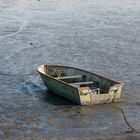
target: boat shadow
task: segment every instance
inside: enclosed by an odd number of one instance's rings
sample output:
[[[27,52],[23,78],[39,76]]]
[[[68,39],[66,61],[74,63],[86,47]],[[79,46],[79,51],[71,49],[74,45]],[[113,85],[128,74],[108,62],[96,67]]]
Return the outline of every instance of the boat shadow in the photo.
[[[18,84],[17,83],[17,88],[20,92],[32,97],[34,99],[38,99],[44,102],[54,105],[61,105],[59,106],[68,105],[76,105],[76,104],[60,96],[56,95],[47,89],[42,84],[38,84],[38,85],[34,83],[31,81],[24,81],[22,82]]]
[[[57,95],[52,92],[47,90],[48,91],[44,91],[44,93],[42,97],[41,96],[41,100],[50,104],[55,105],[63,106],[64,105],[78,105],[76,104],[75,103],[68,100],[62,97]]]

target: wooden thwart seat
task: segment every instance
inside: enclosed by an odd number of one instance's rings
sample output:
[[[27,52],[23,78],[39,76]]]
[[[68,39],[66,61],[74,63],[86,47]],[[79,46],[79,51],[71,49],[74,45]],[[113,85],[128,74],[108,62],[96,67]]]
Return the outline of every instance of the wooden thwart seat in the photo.
[[[85,82],[80,82],[72,83],[70,84],[82,85],[89,85],[95,83],[92,81],[89,81]]]
[[[60,77],[55,77],[55,79],[64,80],[71,79],[75,79],[82,78],[82,75],[76,75],[72,76],[68,76]]]
[[[90,85],[94,83],[93,81],[89,81],[85,82],[81,82],[71,83],[69,84],[76,87],[79,87],[85,85]]]

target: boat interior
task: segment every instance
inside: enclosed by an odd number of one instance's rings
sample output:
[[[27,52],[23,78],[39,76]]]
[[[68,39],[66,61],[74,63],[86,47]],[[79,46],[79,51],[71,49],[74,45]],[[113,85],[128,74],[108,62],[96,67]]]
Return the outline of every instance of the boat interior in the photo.
[[[100,94],[108,94],[110,87],[117,83],[116,82],[99,75],[92,73],[91,73],[87,71],[75,68],[59,66],[49,66],[41,65],[43,66],[39,68],[39,71],[52,77],[58,80],[65,82],[70,85],[78,88],[82,90],[88,89],[89,90],[93,93]]]

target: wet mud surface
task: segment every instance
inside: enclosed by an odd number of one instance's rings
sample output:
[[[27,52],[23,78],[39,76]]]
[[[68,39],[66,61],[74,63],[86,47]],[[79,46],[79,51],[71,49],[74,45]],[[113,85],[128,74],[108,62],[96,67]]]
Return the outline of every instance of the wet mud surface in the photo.
[[[99,1],[86,0],[50,0],[46,1],[42,0],[1,0],[0,3],[0,86],[0,139],[22,139],[26,138],[39,139],[52,138],[65,139],[98,138],[103,139],[116,136],[116,139],[125,138],[129,139],[135,136],[139,139],[140,129],[140,94],[139,90],[140,84],[140,4],[139,0],[121,0],[107,1],[103,0]],[[63,64],[82,68],[99,73],[117,80],[123,82],[125,85],[121,102],[116,104],[85,106],[76,105],[47,91],[47,89],[43,84],[35,68],[40,64]]]

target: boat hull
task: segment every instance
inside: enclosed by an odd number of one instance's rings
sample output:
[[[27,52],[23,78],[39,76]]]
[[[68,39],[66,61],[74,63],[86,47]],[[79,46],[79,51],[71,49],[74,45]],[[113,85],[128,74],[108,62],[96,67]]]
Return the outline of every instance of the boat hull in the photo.
[[[77,88],[70,86],[65,83],[61,82],[50,77],[41,73],[40,74],[42,79],[45,85],[49,90],[55,94],[65,98],[78,104],[80,104],[79,92]]]
[[[122,88],[123,88],[123,84],[121,83],[110,79],[94,73],[89,72],[85,70],[83,70],[76,68],[66,66],[54,65],[42,65],[38,67],[38,71],[43,81],[47,88],[55,94],[56,94],[67,99],[76,103],[77,104],[83,105],[102,104],[107,103],[118,102],[121,96]],[[93,78],[99,81],[101,86],[103,85],[107,87],[108,85],[108,92],[103,94],[94,94],[90,92],[88,88],[79,88],[71,85],[65,82],[58,79],[56,79],[50,75],[44,70],[44,72],[43,73],[42,69],[50,67],[53,69],[54,68],[58,69],[63,69],[63,71],[68,71],[67,73],[71,73],[70,71],[76,71],[73,73],[78,73],[78,72],[83,75],[85,75],[91,79],[91,78],[93,74]]]

